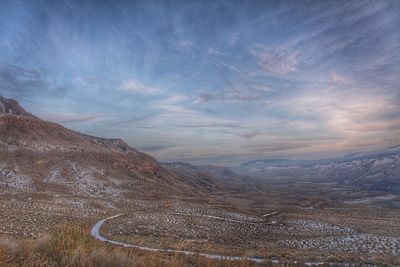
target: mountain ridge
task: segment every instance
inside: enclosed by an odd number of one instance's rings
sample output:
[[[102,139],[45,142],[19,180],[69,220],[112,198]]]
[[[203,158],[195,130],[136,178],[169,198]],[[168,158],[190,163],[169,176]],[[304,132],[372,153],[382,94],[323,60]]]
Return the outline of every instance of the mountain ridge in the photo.
[[[133,197],[137,194],[152,197],[166,195],[173,193],[192,194],[194,188],[192,183],[182,178],[180,174],[172,173],[161,166],[156,159],[131,147],[121,139],[115,138],[104,138],[76,132],[56,123],[45,121],[24,110],[16,100],[8,99],[1,97],[0,136],[0,179],[0,188],[10,192],[41,192],[54,191],[93,197],[110,197],[117,195],[124,197]],[[204,188],[200,187],[195,189],[201,192]]]
[[[344,161],[360,159],[372,157],[377,157],[381,156],[394,155],[400,153],[400,145],[396,145],[394,146],[390,146],[385,149],[381,149],[369,151],[361,152],[360,151],[351,153],[340,157],[333,158],[319,159],[313,160],[287,159],[283,158],[273,159],[256,159],[244,162],[238,165],[233,167],[233,169],[248,165],[255,164],[265,164],[271,166],[279,166],[310,165],[314,165],[323,163],[334,162],[344,162]]]
[[[373,151],[353,153],[342,157],[331,159],[302,161],[290,160],[277,161],[265,160],[255,160],[247,162],[233,168],[237,173],[254,177],[265,180],[266,182],[283,183],[290,181],[301,180],[311,182],[335,182],[339,185],[345,185],[364,190],[372,190],[383,191],[400,194],[400,146],[390,147],[391,148],[377,150]]]
[[[127,176],[137,181],[147,181],[154,187],[161,185],[169,188],[168,192],[182,192],[191,193],[195,191],[202,191],[206,192],[243,189],[244,185],[249,191],[255,188],[249,184],[250,177],[240,176],[228,168],[212,166],[197,166],[186,163],[160,163],[154,158],[130,146],[120,138],[104,138],[74,131],[56,123],[43,120],[24,110],[16,100],[1,98],[8,108],[0,117],[0,151],[14,159],[29,158],[36,162],[46,162],[46,168],[40,168],[41,173],[61,172],[69,174],[69,180],[74,180],[73,176],[79,176],[78,172],[94,173],[90,169],[101,169],[100,163],[109,165],[104,169],[114,176]],[[31,168],[24,173],[28,175],[37,172],[37,166],[31,162],[23,164]],[[98,176],[103,180],[108,180],[101,172]],[[5,171],[11,173],[16,171],[11,168]],[[53,158],[58,158],[60,162],[55,162]],[[112,183],[105,184],[112,187]],[[96,186],[91,186],[94,191]],[[146,188],[150,191],[154,188]]]

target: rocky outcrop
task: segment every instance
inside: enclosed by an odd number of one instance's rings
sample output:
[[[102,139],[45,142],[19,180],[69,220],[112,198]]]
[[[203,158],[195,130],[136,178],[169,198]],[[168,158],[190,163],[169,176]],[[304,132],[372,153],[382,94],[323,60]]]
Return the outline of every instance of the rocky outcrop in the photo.
[[[6,115],[4,114],[19,116],[31,117],[36,118],[32,114],[25,111],[19,104],[16,100],[4,98],[5,97],[0,96],[0,115]]]

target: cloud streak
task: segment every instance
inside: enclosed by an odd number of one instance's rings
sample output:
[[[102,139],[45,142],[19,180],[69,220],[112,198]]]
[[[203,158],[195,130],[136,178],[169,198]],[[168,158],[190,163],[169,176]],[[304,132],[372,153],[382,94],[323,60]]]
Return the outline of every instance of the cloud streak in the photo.
[[[250,50],[250,53],[258,60],[258,64],[266,71],[273,74],[288,74],[296,71],[299,64],[299,53],[294,51],[274,51],[264,46],[258,46]]]
[[[100,114],[41,114],[41,118],[46,119],[44,120],[52,121],[60,123],[70,123],[85,122],[92,121],[104,118],[106,117],[106,115]]]
[[[42,70],[26,68],[12,65],[6,65],[2,64],[4,65],[0,65],[0,93],[13,97],[20,98],[27,98],[36,95],[50,93],[59,95],[63,93],[64,89],[60,87],[55,86],[48,82],[46,78],[46,73]]]
[[[159,90],[155,88],[146,86],[142,84],[142,83],[138,81],[133,79],[130,79],[125,81],[121,84],[120,89],[123,91],[129,92],[137,94],[146,95],[154,94],[159,92]]]

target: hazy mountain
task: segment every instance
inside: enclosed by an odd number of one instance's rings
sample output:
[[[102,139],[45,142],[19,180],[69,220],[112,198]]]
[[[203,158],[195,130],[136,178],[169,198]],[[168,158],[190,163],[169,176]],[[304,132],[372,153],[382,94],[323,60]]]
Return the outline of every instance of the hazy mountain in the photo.
[[[239,173],[264,179],[276,182],[285,181],[289,179],[304,180],[324,180],[335,181],[340,184],[353,185],[358,188],[376,190],[381,190],[400,193],[400,146],[395,146],[385,149],[367,152],[360,152],[354,153],[341,157],[332,159],[320,160],[255,160],[244,163],[233,169]]]
[[[252,191],[259,190],[262,184],[260,180],[249,176],[239,174],[230,169],[231,168],[209,165],[193,165],[182,162],[174,162],[170,163],[162,163],[162,166],[171,172],[181,177],[184,177],[186,181],[190,181],[194,186],[208,188],[209,190],[218,189],[242,191]]]

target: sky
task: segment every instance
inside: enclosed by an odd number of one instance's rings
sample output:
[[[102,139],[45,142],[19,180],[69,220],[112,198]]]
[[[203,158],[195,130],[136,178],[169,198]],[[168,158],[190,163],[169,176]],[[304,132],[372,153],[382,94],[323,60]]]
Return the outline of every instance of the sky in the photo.
[[[250,160],[279,158],[298,159],[314,159],[335,157],[358,151],[378,149],[400,144],[400,1],[227,1],[69,1],[34,1],[0,0],[0,95],[16,99],[29,111],[43,119],[57,122],[71,129],[97,136],[121,138],[134,147],[152,155],[161,161],[182,161],[197,164],[211,164],[231,166]]]

